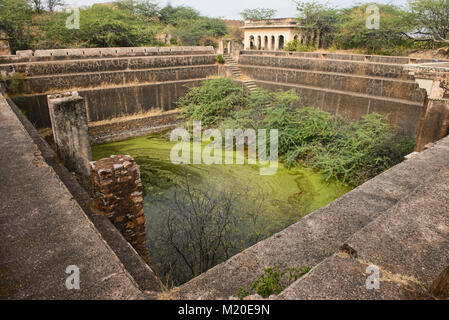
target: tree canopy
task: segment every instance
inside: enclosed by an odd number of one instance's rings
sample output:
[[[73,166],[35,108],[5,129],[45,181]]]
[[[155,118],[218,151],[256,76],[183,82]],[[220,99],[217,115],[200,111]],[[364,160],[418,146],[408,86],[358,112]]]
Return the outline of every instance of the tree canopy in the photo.
[[[239,14],[246,20],[257,20],[270,19],[274,17],[277,11],[275,9],[263,8],[256,8],[254,9],[246,9],[242,12]]]
[[[4,29],[9,37],[12,50],[60,48],[73,47],[104,47],[127,46],[150,46],[167,45],[157,40],[159,34],[169,33],[171,39],[169,44],[190,45],[199,45],[202,39],[208,38],[210,44],[217,44],[213,40],[228,34],[228,29],[224,21],[203,16],[196,9],[186,6],[176,6],[168,5],[162,8],[154,0],[123,0],[117,1],[112,4],[97,4],[79,9],[80,15],[80,29],[66,29],[66,21],[69,14],[62,10],[54,10],[63,3],[59,0],[37,0],[0,0],[0,28]]]

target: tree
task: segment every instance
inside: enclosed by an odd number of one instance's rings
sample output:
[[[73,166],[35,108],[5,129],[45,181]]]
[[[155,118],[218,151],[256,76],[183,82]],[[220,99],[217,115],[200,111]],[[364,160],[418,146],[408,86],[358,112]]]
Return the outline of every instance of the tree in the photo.
[[[29,40],[26,33],[26,29],[30,26],[32,12],[32,8],[27,0],[0,0],[0,29],[3,29],[7,34],[9,38],[10,46],[13,52],[23,49],[27,49],[28,42]]]
[[[44,4],[42,0],[31,0],[31,1],[34,5],[35,9],[37,13],[41,13],[42,12],[44,8]]]
[[[118,8],[122,10],[126,10],[130,13],[134,15],[139,15],[144,17],[148,19],[152,19],[158,17],[160,8],[159,9],[159,5],[151,0],[122,0],[117,2]]]
[[[239,14],[246,20],[259,20],[270,19],[274,17],[277,11],[275,9],[263,8],[257,8],[255,9],[246,9],[242,12]]]
[[[417,34],[423,35],[437,42],[449,42],[449,0],[409,0],[409,3]]]
[[[366,22],[368,16],[367,11],[368,4],[357,6],[344,10],[342,22],[335,37],[335,42],[336,46],[345,49],[364,49],[367,53],[374,54],[398,54],[398,48],[408,45],[409,38],[408,34],[413,28],[410,23],[408,13],[400,8],[393,5],[387,5],[375,4],[379,7],[380,15],[380,25],[378,29],[367,29]]]
[[[47,8],[49,12],[53,12],[57,7],[61,7],[65,5],[64,1],[62,0],[47,0]]]
[[[334,35],[337,31],[341,18],[341,13],[337,10],[326,5],[314,1],[310,2],[300,1],[296,1],[296,5],[298,13],[298,17],[300,24],[300,31],[305,37],[305,44],[312,45],[316,44],[319,48],[323,44],[330,44],[333,40]]]
[[[239,185],[235,183],[217,188],[217,183],[209,185],[198,186],[191,182],[194,178],[185,170],[177,182],[177,187],[168,197],[172,203],[162,208],[164,214],[161,220],[161,235],[155,239],[163,250],[154,253],[162,256],[154,260],[162,262],[157,269],[165,278],[174,280],[178,285],[204,272],[250,245],[259,241],[262,237],[260,220],[265,212],[267,194],[255,189],[254,185]],[[249,195],[254,197],[250,204],[242,205],[242,199],[247,199]]]
[[[159,13],[161,22],[165,24],[170,24],[176,26],[182,21],[187,20],[195,20],[201,17],[199,12],[191,7],[185,6],[181,6],[173,7],[170,4],[160,10]]]

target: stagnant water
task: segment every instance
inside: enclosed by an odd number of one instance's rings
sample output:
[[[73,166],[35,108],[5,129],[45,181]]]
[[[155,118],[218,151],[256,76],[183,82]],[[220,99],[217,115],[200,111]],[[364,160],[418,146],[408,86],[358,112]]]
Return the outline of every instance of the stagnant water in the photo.
[[[178,285],[185,282],[244,249],[298,221],[304,216],[331,202],[349,191],[351,187],[335,182],[328,183],[321,179],[320,173],[306,168],[287,169],[280,164],[277,173],[271,176],[260,176],[259,165],[175,165],[170,162],[170,150],[177,143],[168,141],[163,135],[151,135],[119,142],[93,146],[93,159],[97,160],[113,155],[124,154],[133,156],[140,166],[145,195],[144,197],[148,244],[152,266],[161,278],[172,284]]]

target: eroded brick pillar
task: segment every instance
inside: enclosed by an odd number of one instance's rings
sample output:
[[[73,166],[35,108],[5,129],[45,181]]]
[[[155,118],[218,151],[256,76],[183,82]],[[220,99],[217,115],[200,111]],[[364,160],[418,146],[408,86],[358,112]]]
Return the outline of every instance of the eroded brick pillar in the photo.
[[[127,240],[136,250],[143,259],[148,262],[148,251],[146,245],[146,234],[142,186],[139,167],[131,156],[121,155],[117,155],[91,163],[92,191],[94,201],[93,208],[96,212],[107,216]]]

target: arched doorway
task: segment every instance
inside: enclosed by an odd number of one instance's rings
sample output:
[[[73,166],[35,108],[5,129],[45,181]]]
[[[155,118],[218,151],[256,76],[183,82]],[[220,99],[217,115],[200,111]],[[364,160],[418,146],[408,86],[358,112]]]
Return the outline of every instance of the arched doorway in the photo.
[[[282,35],[280,36],[279,37],[279,49],[282,50],[283,50],[284,46],[284,36]]]
[[[265,36],[264,39],[264,44],[263,48],[264,50],[268,50],[269,49],[268,45],[269,47],[269,43],[268,36]]]
[[[258,36],[257,39],[257,50],[261,50],[262,43],[262,39],[261,36]]]
[[[275,40],[275,36],[271,36],[271,45],[270,49],[272,50],[276,50],[275,46],[276,42]]]
[[[255,40],[254,36],[251,35],[249,39],[250,48],[251,50],[255,49]]]

